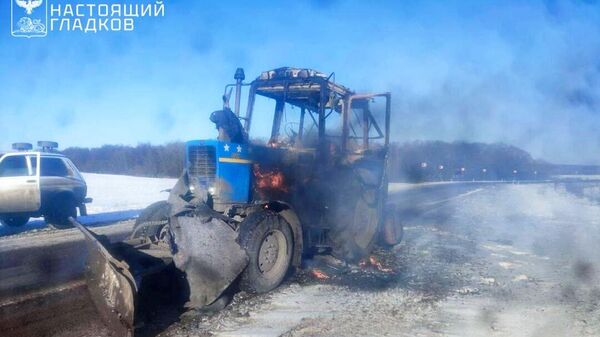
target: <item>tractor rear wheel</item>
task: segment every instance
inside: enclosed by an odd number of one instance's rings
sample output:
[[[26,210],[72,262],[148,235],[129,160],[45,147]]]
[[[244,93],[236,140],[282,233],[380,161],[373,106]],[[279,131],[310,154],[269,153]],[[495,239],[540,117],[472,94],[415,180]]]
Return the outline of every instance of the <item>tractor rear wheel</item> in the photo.
[[[167,201],[160,201],[152,204],[145,208],[136,219],[130,239],[142,238],[145,237],[149,238],[152,242],[156,243],[162,240],[166,237],[170,212],[170,206]]]
[[[384,220],[383,225],[381,229],[379,244],[385,248],[391,248],[400,243],[404,234],[404,226],[397,219],[396,215],[391,215],[386,214]]]
[[[403,224],[400,222],[398,212],[396,208],[392,206],[387,206],[383,215],[383,221],[381,225],[380,232],[380,245],[386,248],[391,248],[400,243],[403,237],[404,233]]]
[[[248,265],[241,275],[240,282],[240,289],[250,293],[264,293],[274,289],[281,284],[290,268],[293,248],[293,238],[290,226],[284,218],[274,212],[261,210],[249,215],[241,225],[239,237],[240,244],[247,252],[249,259]]]

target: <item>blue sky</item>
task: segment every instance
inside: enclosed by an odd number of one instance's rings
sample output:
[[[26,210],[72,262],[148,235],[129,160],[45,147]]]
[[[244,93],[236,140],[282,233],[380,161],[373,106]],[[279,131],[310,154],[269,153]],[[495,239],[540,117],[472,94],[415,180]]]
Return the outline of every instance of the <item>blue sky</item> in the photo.
[[[96,34],[73,32],[50,32],[49,37],[38,39],[19,39],[10,36],[10,0],[1,0],[0,13],[0,148],[8,148],[14,141],[58,140],[62,147],[113,144],[161,143],[214,136],[215,130],[208,120],[209,113],[219,108],[224,84],[231,82],[235,67],[244,67],[249,80],[263,70],[284,66],[308,67],[336,73],[336,80],[358,91],[391,91],[393,95],[393,139],[399,141],[427,139],[504,142],[525,148],[538,158],[561,163],[600,163],[600,5],[593,1],[292,1],[197,1],[165,0],[165,17],[139,19],[133,32],[103,32]],[[259,134],[269,122],[265,116],[265,123],[256,123]],[[51,3],[66,3],[62,0],[45,0]]]

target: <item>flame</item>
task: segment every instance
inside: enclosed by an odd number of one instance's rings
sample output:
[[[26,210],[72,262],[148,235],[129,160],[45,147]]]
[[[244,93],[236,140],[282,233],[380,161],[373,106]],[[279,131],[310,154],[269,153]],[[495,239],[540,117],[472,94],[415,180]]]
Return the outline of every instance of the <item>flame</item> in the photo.
[[[256,179],[256,185],[258,189],[270,189],[282,191],[287,193],[288,189],[286,185],[283,173],[276,169],[272,171],[261,172],[259,165],[255,165],[253,172]]]
[[[370,264],[375,266],[380,265],[380,263],[374,255],[370,255],[372,256],[369,256],[369,262]]]
[[[312,275],[318,279],[323,280],[330,279],[330,276],[325,273],[319,269],[315,269],[317,268],[311,270]]]
[[[378,270],[382,272],[387,273],[393,272],[393,269],[391,268],[384,267],[378,259],[373,255],[369,256],[368,260],[362,259],[358,262],[358,265],[362,268],[364,268],[368,266],[372,266],[376,268]]]

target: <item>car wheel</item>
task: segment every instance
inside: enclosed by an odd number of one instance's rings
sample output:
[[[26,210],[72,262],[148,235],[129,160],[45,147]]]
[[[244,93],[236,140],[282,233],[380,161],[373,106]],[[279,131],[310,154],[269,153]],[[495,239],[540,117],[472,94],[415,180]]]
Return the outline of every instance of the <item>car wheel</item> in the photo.
[[[66,196],[58,199],[54,202],[52,207],[47,213],[44,217],[46,222],[54,227],[58,229],[62,229],[74,227],[69,221],[69,217],[77,218],[77,206],[72,196]]]
[[[247,252],[249,259],[248,265],[241,275],[240,280],[240,289],[252,293],[265,293],[279,286],[287,274],[291,263],[293,244],[292,233],[289,224],[279,214],[269,211],[257,211],[246,218],[240,228],[239,240],[240,244]]]
[[[0,218],[0,222],[5,225],[7,226],[14,227],[19,227],[24,225],[29,221],[29,217],[27,216],[4,216]]]
[[[130,239],[142,238],[146,237],[155,243],[166,239],[167,235],[168,223],[170,212],[170,206],[167,201],[160,201],[152,204],[145,208],[136,219]]]

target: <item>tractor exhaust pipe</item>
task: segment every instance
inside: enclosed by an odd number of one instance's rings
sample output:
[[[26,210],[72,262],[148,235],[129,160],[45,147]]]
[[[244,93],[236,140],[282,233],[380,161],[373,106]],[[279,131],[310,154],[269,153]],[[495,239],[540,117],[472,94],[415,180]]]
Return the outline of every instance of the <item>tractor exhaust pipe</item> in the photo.
[[[245,76],[243,68],[237,68],[235,74],[234,73],[234,78],[236,81],[236,88],[235,99],[234,112],[239,118],[240,111],[241,89],[242,83],[245,78]]]

